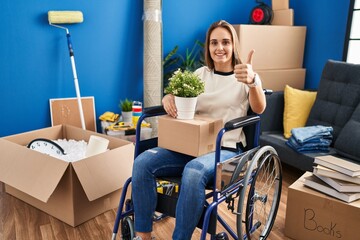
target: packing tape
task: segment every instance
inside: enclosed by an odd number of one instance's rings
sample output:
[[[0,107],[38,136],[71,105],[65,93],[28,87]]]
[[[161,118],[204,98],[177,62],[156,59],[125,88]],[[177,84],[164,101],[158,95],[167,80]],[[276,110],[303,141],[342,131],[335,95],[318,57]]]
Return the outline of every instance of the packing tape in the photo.
[[[144,12],[142,20],[145,21],[149,21],[160,22],[161,24],[162,20],[161,11],[157,9],[150,9],[152,10],[147,10]]]

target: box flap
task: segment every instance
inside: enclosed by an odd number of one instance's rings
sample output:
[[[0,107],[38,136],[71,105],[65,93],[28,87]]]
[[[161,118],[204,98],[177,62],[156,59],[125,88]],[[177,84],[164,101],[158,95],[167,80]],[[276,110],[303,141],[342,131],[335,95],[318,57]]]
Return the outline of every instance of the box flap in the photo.
[[[69,164],[66,162],[29,149],[25,146],[20,145],[3,138],[0,138],[0,181],[1,181],[46,203],[55,189]],[[36,138],[35,134],[32,138]],[[22,137],[20,134],[18,138]]]
[[[134,146],[130,141],[129,143],[101,154],[96,155],[73,163],[72,164],[82,186],[89,200],[92,201],[112,192],[122,187],[121,183],[125,182],[125,180],[131,176],[134,156]]]

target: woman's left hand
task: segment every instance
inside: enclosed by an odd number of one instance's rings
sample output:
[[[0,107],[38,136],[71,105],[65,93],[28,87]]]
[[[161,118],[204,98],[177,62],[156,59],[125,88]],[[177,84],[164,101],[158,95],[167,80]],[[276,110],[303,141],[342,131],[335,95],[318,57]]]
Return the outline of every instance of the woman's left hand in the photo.
[[[254,72],[252,66],[252,60],[255,50],[251,50],[248,56],[247,60],[245,64],[239,64],[235,65],[234,70],[235,76],[238,81],[246,84],[250,84],[254,82],[255,73]]]
[[[175,118],[177,117],[177,111],[175,103],[174,96],[172,94],[168,94],[164,96],[162,100],[162,104],[164,108],[164,109],[167,113],[169,115]]]

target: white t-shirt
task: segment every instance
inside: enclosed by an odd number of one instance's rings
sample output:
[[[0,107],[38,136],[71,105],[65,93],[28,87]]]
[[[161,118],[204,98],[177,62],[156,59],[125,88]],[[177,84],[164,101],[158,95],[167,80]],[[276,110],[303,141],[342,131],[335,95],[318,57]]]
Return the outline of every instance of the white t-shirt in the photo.
[[[205,83],[205,92],[199,95],[196,108],[196,113],[205,116],[222,119],[223,123],[239,117],[246,116],[249,106],[248,96],[249,88],[246,84],[238,82],[234,74],[226,75],[214,74],[214,70],[210,70],[206,67],[201,67],[195,71]],[[222,146],[232,148],[236,148],[236,143],[241,142],[245,147],[246,145],[245,135],[241,129],[231,131],[224,134],[222,142]]]

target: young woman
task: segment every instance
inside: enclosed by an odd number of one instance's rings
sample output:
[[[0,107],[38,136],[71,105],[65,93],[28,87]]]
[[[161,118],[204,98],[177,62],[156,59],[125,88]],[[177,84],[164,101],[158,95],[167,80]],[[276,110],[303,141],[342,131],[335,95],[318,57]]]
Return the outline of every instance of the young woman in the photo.
[[[176,208],[176,224],[173,235],[173,240],[184,240],[191,239],[192,234],[201,216],[205,200],[205,186],[212,181],[214,170],[215,152],[206,154],[196,158],[158,147],[144,152],[137,157],[134,162],[132,180],[132,193],[135,215],[135,228],[137,239],[147,240],[151,239],[152,219],[156,204],[156,177],[167,176],[182,176],[181,188]],[[199,96],[196,110],[197,114],[217,118],[222,118],[224,122],[241,116],[245,116],[250,106],[255,113],[262,113],[267,105],[259,77],[253,70],[251,66],[254,50],[250,52],[245,63],[241,63],[237,36],[233,26],[222,20],[212,24],[207,32],[205,46],[205,60],[206,66],[200,68],[195,71],[205,83],[205,92]],[[231,158],[241,152],[241,145],[246,146],[245,136],[241,129],[224,134],[221,153],[221,161]],[[165,95],[162,101],[165,110],[172,118],[177,116],[173,95]]]

